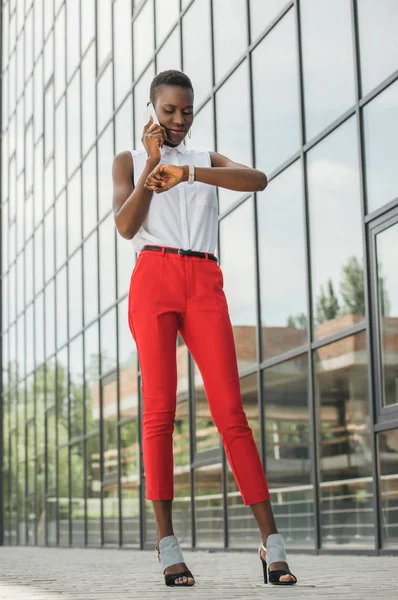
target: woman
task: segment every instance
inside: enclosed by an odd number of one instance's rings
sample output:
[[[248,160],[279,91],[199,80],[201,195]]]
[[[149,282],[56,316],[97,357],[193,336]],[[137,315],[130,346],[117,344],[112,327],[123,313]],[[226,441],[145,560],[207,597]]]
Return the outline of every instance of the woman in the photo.
[[[166,585],[193,585],[195,581],[186,565],[172,524],[173,472],[172,438],[176,407],[176,339],[178,331],[201,372],[212,417],[219,431],[233,473],[245,505],[250,505],[260,530],[261,540],[259,553],[263,566],[264,580],[267,584],[267,561],[269,582],[281,585],[293,585],[297,580],[288,568],[282,537],[277,531],[270,502],[270,496],[257,448],[243,409],[233,334],[223,287],[223,276],[213,253],[216,247],[218,220],[216,186],[243,192],[264,190],[268,182],[264,173],[237,163],[216,152],[199,152],[186,147],[185,140],[193,122],[193,90],[190,78],[178,71],[166,71],[153,78],[149,95],[160,125],[150,118],[143,131],[142,142],[145,150],[138,152],[122,152],[115,157],[113,164],[113,209],[116,226],[121,236],[132,241],[138,257],[130,282],[128,317],[130,329],[137,346],[143,381],[143,452],[146,477],[146,497],[153,502],[158,538],[156,549],[164,572]]]

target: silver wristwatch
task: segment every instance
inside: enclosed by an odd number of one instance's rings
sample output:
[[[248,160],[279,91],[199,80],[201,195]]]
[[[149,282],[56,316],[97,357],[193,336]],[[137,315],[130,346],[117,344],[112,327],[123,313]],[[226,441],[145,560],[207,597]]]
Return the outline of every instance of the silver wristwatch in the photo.
[[[195,180],[195,168],[193,164],[189,164],[189,174],[187,183],[189,184],[193,184]]]

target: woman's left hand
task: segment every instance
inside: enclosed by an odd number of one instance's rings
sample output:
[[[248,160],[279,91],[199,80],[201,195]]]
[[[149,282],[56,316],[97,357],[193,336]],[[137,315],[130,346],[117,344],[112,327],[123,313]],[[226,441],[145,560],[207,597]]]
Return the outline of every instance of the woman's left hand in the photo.
[[[150,174],[147,178],[145,184],[145,189],[160,193],[168,190],[185,180],[186,180],[184,167],[166,164],[159,164]]]

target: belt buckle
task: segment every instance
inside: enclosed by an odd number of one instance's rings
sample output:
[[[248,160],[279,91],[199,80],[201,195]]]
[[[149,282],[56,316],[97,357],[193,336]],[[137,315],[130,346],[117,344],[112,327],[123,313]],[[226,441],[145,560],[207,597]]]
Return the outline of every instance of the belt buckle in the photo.
[[[180,256],[184,256],[183,255],[184,250],[180,248],[178,249],[178,253]]]
[[[181,257],[182,256],[188,255],[187,256],[191,255],[193,251],[191,249],[185,250],[181,248],[178,249],[178,253]]]

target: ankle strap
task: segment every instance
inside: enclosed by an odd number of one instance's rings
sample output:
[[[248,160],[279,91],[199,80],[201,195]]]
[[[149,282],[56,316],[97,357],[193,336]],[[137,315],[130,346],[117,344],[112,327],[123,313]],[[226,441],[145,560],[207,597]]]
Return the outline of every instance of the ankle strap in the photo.
[[[163,570],[175,564],[182,563],[184,562],[184,560],[177,537],[173,535],[172,536],[168,536],[160,540],[159,545],[159,550],[160,560]]]
[[[276,562],[287,562],[286,552],[285,552],[283,536],[280,534],[273,534],[267,537],[266,548],[266,558],[268,565],[270,565]]]

